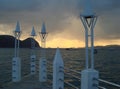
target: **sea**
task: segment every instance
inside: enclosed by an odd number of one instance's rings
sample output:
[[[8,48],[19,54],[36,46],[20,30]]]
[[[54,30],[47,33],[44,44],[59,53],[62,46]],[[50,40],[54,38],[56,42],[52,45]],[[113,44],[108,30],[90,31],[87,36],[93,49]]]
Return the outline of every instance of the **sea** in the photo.
[[[119,84],[120,84],[120,47],[116,47],[110,46],[103,47],[99,46],[101,47],[95,47],[96,51],[96,52],[94,55],[95,65],[94,63],[95,69],[95,70],[99,71],[99,78],[102,79]],[[80,72],[85,69],[85,48],[60,48],[60,52],[63,59],[64,65],[65,68],[68,69],[74,70]],[[11,76],[12,72],[12,59],[14,56],[14,49],[12,48],[0,48],[0,89],[6,85],[13,80]],[[21,67],[22,77],[26,76],[30,74],[30,60],[31,50],[33,49],[25,48],[20,48],[19,55],[19,56],[21,59]],[[55,54],[56,52],[56,48],[46,48],[47,69],[48,70],[50,70],[47,72],[51,72],[50,74],[48,73],[48,77],[51,81],[51,85],[52,83],[52,75],[49,75],[53,72],[53,68],[52,66],[54,59]],[[80,88],[80,80],[71,76],[72,75],[78,76],[77,77],[81,78],[81,74],[78,74],[71,71],[65,70],[64,69],[65,75],[65,79],[64,81],[72,84]],[[35,49],[35,51],[34,51],[37,58],[36,59],[36,63],[37,75],[39,72],[39,62],[41,55],[41,49],[39,48],[40,49]],[[113,87],[107,84],[101,83],[102,82],[98,83],[102,86],[104,86],[109,89],[119,89],[114,87]],[[68,89],[74,89],[67,85],[65,82],[65,88]],[[90,50],[89,48],[89,63],[90,61]],[[72,74],[70,75],[67,74],[67,73]],[[89,66],[90,68],[90,63]]]

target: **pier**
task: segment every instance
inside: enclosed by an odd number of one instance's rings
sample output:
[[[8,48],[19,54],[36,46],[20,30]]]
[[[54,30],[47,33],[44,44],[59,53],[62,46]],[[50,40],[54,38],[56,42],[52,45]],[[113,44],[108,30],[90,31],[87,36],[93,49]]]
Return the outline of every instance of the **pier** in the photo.
[[[48,49],[46,50],[48,54],[47,57],[48,60],[47,65],[47,77],[48,77],[46,82],[42,83],[39,81],[39,77],[38,72],[39,68],[38,66],[36,67],[37,71],[35,75],[31,75],[30,72],[30,66],[28,66],[29,62],[30,62],[28,52],[31,50],[25,49],[21,49],[22,52],[20,52],[21,58],[22,60],[22,74],[21,81],[17,82],[12,82],[11,77],[10,75],[9,75],[5,77],[3,76],[2,75],[1,80],[2,80],[2,76],[3,78],[4,80],[5,78],[5,82],[3,79],[3,86],[0,86],[0,89],[44,89],[49,88],[47,89],[52,89],[53,73],[53,58],[55,54],[55,49]],[[64,49],[60,49],[62,57],[63,57],[64,63],[64,89],[82,89],[80,88],[81,78],[81,72],[84,66],[84,58],[83,51],[85,49],[73,49],[69,51]],[[101,66],[104,66],[106,68],[108,68],[108,65],[104,65],[105,61],[109,64],[112,59],[111,60],[107,60],[112,57],[111,53],[115,55],[116,56],[113,62],[115,63],[118,57],[117,56],[116,52],[120,53],[119,52],[119,50],[116,50],[112,51],[112,52],[107,49],[98,49],[98,54],[95,55],[96,61],[96,65],[95,63],[96,69],[101,71],[100,74],[100,78],[97,80],[95,81],[99,81],[99,88],[97,89],[118,89],[120,88],[119,79],[119,76],[115,76],[111,77],[113,73],[114,72],[110,70],[116,68],[116,67],[113,63],[111,69],[101,69],[104,67]],[[2,63],[5,65],[5,71],[7,68],[7,66],[10,67],[12,65],[6,65],[11,62],[9,61],[5,61],[6,63],[6,64]],[[8,70],[6,74],[3,70],[3,75],[11,74],[11,70]],[[119,69],[117,69],[116,70],[115,74],[118,75],[119,75]],[[108,58],[106,60],[102,61],[100,61],[104,59],[104,58]],[[39,54],[40,50],[35,50],[39,52],[36,53]],[[7,55],[9,54],[9,50],[6,54]],[[39,60],[37,58],[37,62],[37,64]],[[118,80],[116,83],[114,80]],[[74,52],[74,55],[70,55],[73,53]],[[78,55],[75,56],[75,54],[80,54]],[[22,54],[24,52],[27,54]],[[101,57],[101,55],[103,55],[105,56]],[[113,77],[115,79],[113,80],[112,80]],[[3,66],[1,65],[0,65],[1,67]],[[4,49],[7,50],[9,49]],[[10,50],[12,50],[11,48]],[[103,54],[107,54],[105,55]],[[36,57],[38,58],[40,57]],[[4,59],[6,60],[8,59]],[[118,70],[118,72],[116,71]],[[10,81],[9,79],[10,77]],[[12,58],[12,55],[11,56]],[[26,69],[23,69],[24,68]],[[8,81],[10,82],[7,82]],[[80,58],[79,57],[80,56]]]
[[[44,83],[39,82],[39,80],[38,80],[38,76],[35,75],[29,75],[24,77],[20,82],[16,82],[17,83],[9,82],[9,83],[7,83],[4,87],[4,88],[2,88],[2,89],[52,89],[52,87],[50,86],[49,82],[44,82]],[[1,89],[1,88],[0,89]]]
[[[46,40],[48,33],[47,31],[46,33],[46,27],[44,22],[41,29],[39,33],[41,40],[41,47],[37,49],[34,42],[34,38],[36,35],[35,31],[33,26],[33,28],[31,34],[33,40],[31,40],[31,54],[29,54],[29,58],[28,57],[26,61],[24,58],[26,57],[25,50],[23,53],[25,56],[21,58],[20,51],[20,41],[21,31],[19,22],[17,22],[16,27],[14,31],[15,41],[15,53],[13,58],[12,61],[11,81],[6,83],[4,81],[4,86],[0,88],[1,89],[111,89],[120,89],[120,84],[112,82],[108,80],[102,79],[100,75],[101,75],[101,70],[99,69],[105,68],[106,64],[102,65],[103,63],[101,62],[108,59],[110,60],[111,59],[110,63],[114,62],[113,58],[105,58],[101,60],[102,57],[106,55],[111,56],[109,53],[104,54],[105,50],[104,51],[102,50],[103,55],[101,56],[95,57],[94,40],[94,30],[98,17],[99,16],[94,13],[92,6],[92,4],[90,0],[84,0],[84,6],[83,11],[80,15],[80,19],[83,25],[85,32],[85,48],[81,49],[83,51],[79,51],[80,49],[74,49],[68,50],[62,49],[56,48],[54,49],[54,53],[52,54],[53,49],[51,50],[50,48],[49,53],[46,50]],[[26,66],[23,62],[27,61],[28,63],[28,59],[30,60],[29,63],[29,70],[30,70],[27,75],[27,72],[26,75],[22,74],[26,72],[27,70],[26,68],[24,72],[22,72],[23,65]],[[42,51],[37,53],[34,51],[37,51],[39,50]],[[111,72],[115,70],[110,67],[111,71]],[[67,51],[70,51],[68,52],[72,54],[67,54]],[[38,55],[40,55],[39,60],[38,59]],[[112,76],[116,76],[114,73]],[[113,56],[114,51],[113,53],[112,51],[112,56]],[[96,62],[95,62],[97,59],[97,65]],[[60,50],[64,50],[64,52],[62,51]],[[105,72],[104,70],[104,74],[105,76]],[[108,63],[108,62],[109,61],[105,62]],[[62,56],[65,55],[64,57]]]

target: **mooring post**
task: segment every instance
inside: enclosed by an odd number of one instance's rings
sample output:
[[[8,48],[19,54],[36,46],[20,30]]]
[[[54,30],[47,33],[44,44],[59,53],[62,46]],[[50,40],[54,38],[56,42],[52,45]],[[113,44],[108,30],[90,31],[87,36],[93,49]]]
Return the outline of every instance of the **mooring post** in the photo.
[[[56,52],[54,59],[53,66],[53,89],[64,89],[64,65],[62,57],[59,49],[57,49]]]
[[[46,38],[48,33],[46,32],[46,28],[44,23],[43,22],[41,32],[39,32],[39,34],[41,38],[41,57],[39,61],[39,81],[42,82],[46,82],[47,80],[47,66],[46,53],[45,47],[46,45]]]
[[[31,61],[30,65],[31,63],[31,72],[30,70],[31,75],[37,74],[36,73],[36,61],[35,48],[35,42],[34,38],[36,35],[34,27],[33,26],[31,33],[31,38],[32,36],[31,41],[31,56],[30,57]]]
[[[86,62],[85,67],[86,67],[81,73],[81,89],[98,89],[98,84],[99,84],[98,80],[99,76],[99,72],[98,71],[94,69],[94,27],[96,23],[97,19],[97,17],[93,11],[92,7],[91,2],[90,0],[84,0],[84,8],[83,12],[80,16],[80,18],[82,22],[85,29],[85,39],[86,51],[85,55],[86,53],[86,60],[85,64]],[[88,53],[89,48],[88,50],[89,42],[89,36],[91,39],[90,38],[91,46],[91,52],[90,56],[92,57],[89,57],[89,51]],[[90,60],[92,61],[89,61]]]
[[[14,32],[15,38],[15,54],[12,60],[12,81],[15,82],[19,82],[21,79],[21,60],[19,56],[19,41],[21,34],[19,22],[17,22],[16,28]]]

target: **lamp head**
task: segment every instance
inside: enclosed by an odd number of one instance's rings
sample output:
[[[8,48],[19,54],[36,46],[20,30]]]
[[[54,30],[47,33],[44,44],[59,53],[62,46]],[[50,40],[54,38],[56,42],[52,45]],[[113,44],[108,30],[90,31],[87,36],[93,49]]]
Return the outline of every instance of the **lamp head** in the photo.
[[[41,30],[41,34],[47,34],[46,31],[45,23],[43,23],[42,26]]]
[[[36,31],[35,33],[34,25],[31,32],[31,36],[36,36]]]
[[[16,28],[14,32],[17,33],[21,33],[20,28],[19,20],[18,22],[17,20]]]
[[[92,6],[92,2],[89,0],[84,0],[83,5],[84,5],[83,8],[83,12],[84,13],[80,14],[87,18],[92,18],[90,17],[94,16],[94,14]]]

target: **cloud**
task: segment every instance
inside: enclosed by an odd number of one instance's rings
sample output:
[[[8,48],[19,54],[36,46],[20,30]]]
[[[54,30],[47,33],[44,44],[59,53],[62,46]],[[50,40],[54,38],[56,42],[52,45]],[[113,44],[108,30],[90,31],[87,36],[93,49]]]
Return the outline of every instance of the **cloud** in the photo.
[[[42,25],[42,21],[46,21],[44,22],[48,25],[49,29],[50,32],[54,32],[61,30],[65,27],[67,23],[66,23],[68,18],[75,15],[73,14],[76,13],[77,3],[78,0],[76,2],[73,0],[65,0],[67,1],[63,0],[28,0],[30,1],[26,0],[27,1],[23,0],[2,0],[0,4],[3,4],[1,5],[0,6],[2,7],[0,7],[2,11],[1,10],[0,16],[1,14],[1,19],[0,23],[6,23],[4,24],[8,23],[9,24],[17,22],[15,21],[17,20],[21,20],[19,21],[23,23],[24,24],[28,24],[30,25],[35,24],[40,26],[41,23]],[[33,9],[32,11],[30,10]]]
[[[0,3],[1,1],[0,6],[0,10],[4,12],[5,11],[12,12],[10,11],[15,12],[17,11],[17,12],[25,10],[36,10],[38,5],[40,5],[39,0],[1,0]]]
[[[36,32],[39,32],[41,28],[41,27],[43,20],[46,24],[47,31],[49,32],[49,40],[53,39],[56,36],[61,36],[62,38],[66,37],[68,39],[75,39],[84,41],[84,29],[80,20],[79,17],[81,10],[82,10],[83,0],[0,0],[0,24],[7,26],[6,28],[1,28],[0,26],[1,32],[7,32],[7,30],[12,31],[13,31],[16,24],[16,21],[19,20],[21,24],[21,26],[23,33],[23,37],[28,36],[31,30],[33,25],[35,26]],[[119,34],[120,32],[119,27],[120,29],[119,25],[120,17],[119,19],[120,11],[120,0],[92,0],[94,9],[97,14],[99,17],[95,28],[95,32],[96,40],[103,40],[118,39],[120,38]],[[8,33],[6,34],[10,34],[12,33]]]

